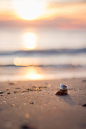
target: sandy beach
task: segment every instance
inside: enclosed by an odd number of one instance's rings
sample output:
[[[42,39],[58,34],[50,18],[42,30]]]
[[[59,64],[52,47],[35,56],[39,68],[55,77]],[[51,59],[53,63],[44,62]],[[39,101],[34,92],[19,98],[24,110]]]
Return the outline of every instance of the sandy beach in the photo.
[[[85,78],[77,79],[73,78],[71,79],[47,80],[27,81],[7,82],[0,82],[0,129],[86,129],[86,80]],[[60,83],[67,85],[68,91],[68,95],[64,96],[56,96],[55,93],[59,90],[60,86]]]
[[[86,1],[84,0],[21,0],[0,0],[0,129],[86,129]]]

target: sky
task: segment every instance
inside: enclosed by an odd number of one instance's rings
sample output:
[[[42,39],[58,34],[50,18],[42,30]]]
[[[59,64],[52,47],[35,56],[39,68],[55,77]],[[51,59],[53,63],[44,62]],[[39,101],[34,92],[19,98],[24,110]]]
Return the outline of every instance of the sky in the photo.
[[[78,28],[84,29],[86,26],[86,1],[84,0],[49,0],[0,0],[0,26],[32,26],[44,26],[66,28],[71,28],[69,29]]]

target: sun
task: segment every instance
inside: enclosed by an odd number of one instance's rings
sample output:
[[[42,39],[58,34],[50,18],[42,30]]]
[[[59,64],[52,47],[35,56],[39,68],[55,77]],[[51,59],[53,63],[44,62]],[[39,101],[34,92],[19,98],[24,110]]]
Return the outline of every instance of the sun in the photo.
[[[37,38],[35,34],[33,33],[27,32],[29,33],[25,33],[23,37],[24,43],[24,47],[27,49],[34,49],[36,46],[36,42]]]
[[[13,0],[13,5],[16,12],[20,18],[27,20],[33,20],[37,18],[41,15],[42,15],[43,12],[46,7],[46,3],[45,0],[44,1],[38,0]]]

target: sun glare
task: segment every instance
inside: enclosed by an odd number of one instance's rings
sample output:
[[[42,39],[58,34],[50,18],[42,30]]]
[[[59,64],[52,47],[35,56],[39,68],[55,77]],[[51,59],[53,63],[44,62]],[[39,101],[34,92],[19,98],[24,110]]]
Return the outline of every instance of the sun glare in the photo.
[[[33,33],[25,33],[23,37],[24,43],[24,47],[28,49],[32,49],[36,47],[36,35]]]
[[[45,0],[44,1],[38,0],[13,0],[13,5],[16,12],[19,16],[19,17],[24,19],[27,20],[33,20],[39,17],[43,12],[46,7],[46,3]]]
[[[21,65],[21,59],[17,57],[16,57],[13,62],[15,63],[13,64],[17,66]]]
[[[41,79],[42,78],[42,74],[41,76],[34,67],[30,67],[29,69],[29,73],[28,71],[25,77],[27,78],[25,79],[34,79],[32,80],[36,79],[34,80]]]
[[[40,79],[41,77],[41,75],[33,73],[28,73],[26,76],[26,78],[31,79]]]

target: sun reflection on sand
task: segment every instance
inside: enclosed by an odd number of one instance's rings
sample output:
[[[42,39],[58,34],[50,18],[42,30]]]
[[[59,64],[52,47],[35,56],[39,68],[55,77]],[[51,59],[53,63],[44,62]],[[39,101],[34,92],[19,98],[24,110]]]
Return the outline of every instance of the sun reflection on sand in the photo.
[[[27,32],[29,33],[25,33],[23,37],[24,43],[24,47],[28,49],[34,49],[36,46],[36,42],[37,38],[35,34],[33,33]]]

